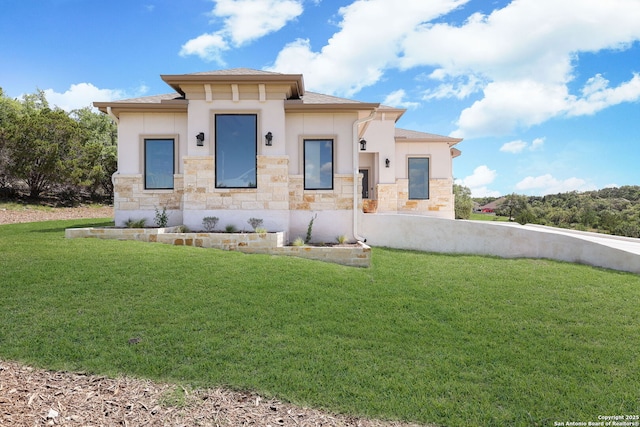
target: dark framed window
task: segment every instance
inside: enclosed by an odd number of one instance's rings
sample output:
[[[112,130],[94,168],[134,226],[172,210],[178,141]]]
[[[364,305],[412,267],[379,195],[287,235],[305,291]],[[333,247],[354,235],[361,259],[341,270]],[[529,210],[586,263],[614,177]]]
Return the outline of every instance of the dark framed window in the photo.
[[[175,140],[167,138],[144,138],[144,183],[145,189],[174,189],[175,158]]]
[[[215,114],[215,154],[216,188],[257,188],[257,114]]]
[[[429,158],[423,157],[408,158],[408,169],[409,191],[409,199],[429,199]]]
[[[333,139],[306,139],[303,141],[304,171],[304,190],[318,190],[333,189],[333,172],[334,168],[333,155]]]

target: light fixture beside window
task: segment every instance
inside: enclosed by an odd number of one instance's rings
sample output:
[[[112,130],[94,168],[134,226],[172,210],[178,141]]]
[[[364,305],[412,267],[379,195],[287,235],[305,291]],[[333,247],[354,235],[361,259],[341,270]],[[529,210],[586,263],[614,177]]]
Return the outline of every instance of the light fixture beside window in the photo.
[[[390,167],[390,162],[389,158],[386,158],[385,161],[385,167],[388,168]]]
[[[362,151],[366,151],[366,147],[367,141],[364,139],[362,139],[359,141],[360,145],[360,150]]]
[[[203,146],[204,144],[205,135],[204,132],[200,132],[200,133],[196,135],[197,142],[197,146]]]
[[[265,136],[265,145],[268,146],[272,146],[273,135],[272,132],[269,131]]]

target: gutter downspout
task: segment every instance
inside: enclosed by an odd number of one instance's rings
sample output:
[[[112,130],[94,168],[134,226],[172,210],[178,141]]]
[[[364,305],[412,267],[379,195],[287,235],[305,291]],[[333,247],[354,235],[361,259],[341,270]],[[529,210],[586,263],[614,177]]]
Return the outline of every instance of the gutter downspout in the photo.
[[[119,120],[117,116],[113,113],[111,108],[109,105],[107,108],[107,113],[112,119],[116,124],[119,124]]]
[[[357,193],[358,186],[359,164],[358,158],[359,154],[358,148],[359,144],[358,135],[358,128],[360,124],[373,120],[378,112],[374,110],[368,117],[356,120],[353,124],[352,138],[353,152],[353,236],[356,241],[366,242],[366,238],[364,238],[358,234],[358,191]]]

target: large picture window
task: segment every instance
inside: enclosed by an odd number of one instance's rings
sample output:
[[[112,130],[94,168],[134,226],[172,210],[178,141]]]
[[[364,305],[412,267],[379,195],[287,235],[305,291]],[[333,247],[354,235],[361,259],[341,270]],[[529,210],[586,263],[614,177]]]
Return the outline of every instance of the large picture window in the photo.
[[[144,181],[145,189],[174,189],[175,156],[175,139],[144,139]]]
[[[304,154],[304,188],[307,190],[333,189],[333,139],[305,139],[303,148]]]
[[[257,179],[256,165],[257,159],[257,114],[215,114],[215,152],[216,188],[257,188]]]
[[[416,158],[408,158],[408,168],[409,190],[409,199],[429,199],[429,158]]]

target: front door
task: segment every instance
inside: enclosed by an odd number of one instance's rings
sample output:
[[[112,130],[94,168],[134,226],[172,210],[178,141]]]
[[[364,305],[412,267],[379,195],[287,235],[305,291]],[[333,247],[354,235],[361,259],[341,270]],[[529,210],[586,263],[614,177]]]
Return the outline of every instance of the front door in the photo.
[[[362,198],[365,199],[369,199],[369,170],[367,169],[361,169],[360,168],[359,173],[363,174],[362,183]]]

